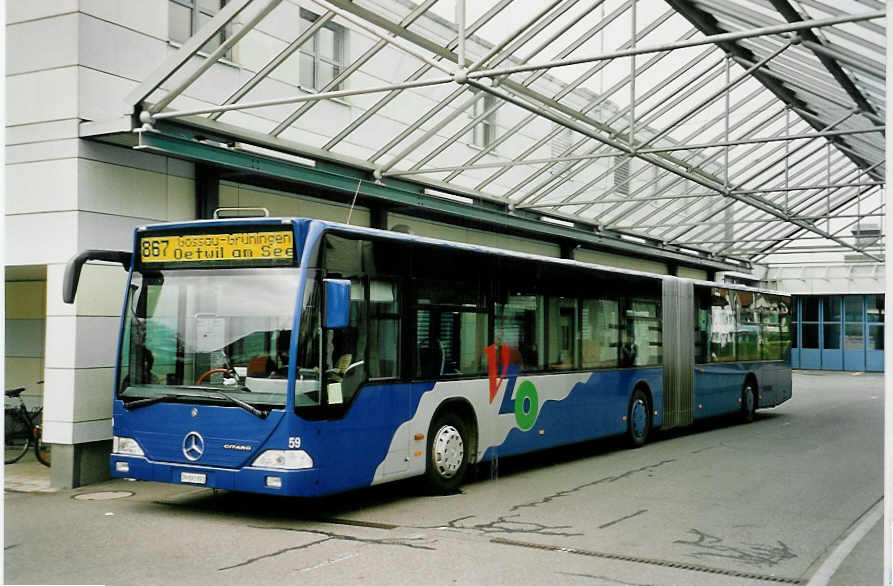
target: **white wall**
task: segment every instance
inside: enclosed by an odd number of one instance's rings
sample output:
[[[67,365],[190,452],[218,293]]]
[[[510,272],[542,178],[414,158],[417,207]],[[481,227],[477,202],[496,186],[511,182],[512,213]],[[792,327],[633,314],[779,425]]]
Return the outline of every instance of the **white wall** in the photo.
[[[40,267],[46,276],[39,284],[7,281],[7,319],[40,321],[41,328],[29,328],[28,340],[39,332],[40,356],[7,356],[7,384],[29,384],[44,378],[45,436],[50,442],[72,444],[111,437],[111,401],[116,342],[126,273],[120,266],[86,266],[76,306],[61,303],[62,277],[66,261],[78,251],[89,248],[131,249],[133,228],[149,222],[195,218],[193,165],[184,162],[78,139],[80,121],[114,117],[124,112],[123,97],[166,56],[167,1],[155,0],[137,3],[84,0],[80,2],[16,0],[7,4],[6,220],[6,265]],[[10,331],[17,332],[25,321],[16,321]],[[12,343],[13,354],[26,352]]]

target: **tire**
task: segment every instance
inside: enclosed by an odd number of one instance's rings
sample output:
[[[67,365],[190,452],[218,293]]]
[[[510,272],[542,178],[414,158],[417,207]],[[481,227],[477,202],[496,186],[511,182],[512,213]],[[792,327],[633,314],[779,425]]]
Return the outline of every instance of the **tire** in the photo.
[[[21,459],[28,450],[30,443],[30,438],[28,434],[23,431],[9,433],[5,435],[5,464],[11,464],[16,462]]]
[[[742,390],[741,399],[741,416],[742,422],[747,423],[754,421],[755,417],[757,398],[754,386],[751,381],[746,381]]]
[[[39,462],[47,467],[51,467],[51,444],[45,443],[42,439],[42,434],[39,430],[34,446],[35,454]]]
[[[651,430],[652,425],[651,408],[650,401],[646,393],[641,388],[636,388],[631,395],[627,415],[627,438],[631,447],[636,448],[643,446],[648,440]]]
[[[458,416],[452,413],[444,413],[437,416],[430,426],[427,445],[426,478],[429,489],[436,494],[454,494],[463,481],[468,467],[468,455],[467,450],[469,445],[465,422]]]

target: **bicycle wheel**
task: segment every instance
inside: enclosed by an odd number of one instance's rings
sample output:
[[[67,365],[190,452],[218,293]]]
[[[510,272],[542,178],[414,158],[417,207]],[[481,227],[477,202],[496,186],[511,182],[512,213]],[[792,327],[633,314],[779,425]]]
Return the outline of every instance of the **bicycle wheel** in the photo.
[[[42,430],[38,428],[34,446],[36,456],[39,462],[47,467],[51,467],[51,444],[45,443],[42,439]]]
[[[30,442],[30,437],[25,431],[14,431],[5,435],[5,464],[11,464],[21,459],[28,450]]]

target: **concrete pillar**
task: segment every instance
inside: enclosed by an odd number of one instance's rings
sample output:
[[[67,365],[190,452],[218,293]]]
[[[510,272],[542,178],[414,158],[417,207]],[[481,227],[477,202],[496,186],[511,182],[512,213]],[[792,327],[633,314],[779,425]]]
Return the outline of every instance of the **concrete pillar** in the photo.
[[[47,268],[47,305],[44,428],[44,437],[53,447],[53,463],[51,471],[52,486],[68,488],[108,478],[108,455],[110,451],[112,430],[111,409],[114,390],[114,375],[119,324],[127,273],[118,265],[85,265],[75,305],[65,305],[61,299],[61,287],[64,264],[54,264]]]

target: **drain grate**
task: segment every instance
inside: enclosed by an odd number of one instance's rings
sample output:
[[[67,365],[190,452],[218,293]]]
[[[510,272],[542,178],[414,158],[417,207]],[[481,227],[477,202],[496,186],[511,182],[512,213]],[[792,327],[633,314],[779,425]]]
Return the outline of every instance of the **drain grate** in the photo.
[[[102,492],[97,492],[77,494],[72,497],[74,500],[89,501],[99,501],[112,500],[130,497],[134,495],[134,493],[129,491],[106,491]]]
[[[688,563],[646,558],[587,550],[571,547],[533,543],[502,538],[492,538],[491,543],[570,553],[592,557],[652,565],[656,566],[693,571],[718,575],[765,581],[784,584],[801,584],[801,580],[792,578],[757,574],[711,567]]]

